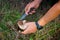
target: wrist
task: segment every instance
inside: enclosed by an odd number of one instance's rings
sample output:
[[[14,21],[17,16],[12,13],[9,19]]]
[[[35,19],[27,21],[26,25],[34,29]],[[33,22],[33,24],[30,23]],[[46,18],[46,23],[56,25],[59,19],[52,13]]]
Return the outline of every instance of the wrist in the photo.
[[[35,22],[37,29],[39,30],[43,28],[42,26],[37,23],[39,22]]]
[[[45,26],[45,21],[40,19],[38,22],[39,25],[44,26]]]

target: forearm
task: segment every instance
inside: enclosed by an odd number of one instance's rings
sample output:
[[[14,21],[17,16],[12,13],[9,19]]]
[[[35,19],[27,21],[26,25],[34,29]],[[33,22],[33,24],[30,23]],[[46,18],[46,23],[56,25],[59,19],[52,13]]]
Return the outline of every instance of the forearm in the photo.
[[[48,23],[52,20],[56,18],[60,13],[60,3],[59,2],[57,3],[45,14],[38,22],[39,25],[43,26]]]

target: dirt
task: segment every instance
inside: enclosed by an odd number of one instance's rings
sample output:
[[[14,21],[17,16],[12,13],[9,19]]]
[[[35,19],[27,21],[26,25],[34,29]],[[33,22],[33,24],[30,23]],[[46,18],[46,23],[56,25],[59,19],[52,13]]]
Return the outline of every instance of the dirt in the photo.
[[[35,14],[33,15],[28,15],[30,16],[25,18],[29,21],[36,21],[44,15],[51,7],[51,5],[49,4],[46,3],[48,2],[42,2],[38,9],[37,9]],[[16,9],[20,12],[22,12],[24,9],[28,2],[29,4],[30,1],[34,1],[32,0],[5,0],[10,3],[10,9],[13,10],[11,9]],[[58,40],[59,37],[60,39],[60,30],[56,30],[58,31],[52,36],[54,37],[49,40]],[[24,40],[29,40],[30,39],[30,35],[23,35],[19,34],[21,35],[17,38]],[[0,20],[1,21],[4,16],[4,14],[1,14],[1,11],[0,13],[0,17],[1,15]],[[14,25],[16,28],[17,29],[19,29],[15,23]],[[60,23],[60,19],[59,17],[57,21],[59,22]],[[12,28],[10,26],[6,24],[9,28],[10,29]],[[1,3],[3,3],[2,6],[4,5],[4,1]],[[3,37],[3,35],[0,36]],[[20,13],[22,14],[24,13]],[[6,3],[6,2],[5,1],[5,3]],[[0,5],[1,5],[1,4],[0,3]],[[37,18],[37,19],[36,20],[36,18]],[[18,31],[19,30],[17,30],[17,31]],[[2,34],[2,33],[1,32],[1,34]],[[1,38],[1,40],[2,40],[2,39]],[[58,20],[59,20],[59,21],[58,21]]]

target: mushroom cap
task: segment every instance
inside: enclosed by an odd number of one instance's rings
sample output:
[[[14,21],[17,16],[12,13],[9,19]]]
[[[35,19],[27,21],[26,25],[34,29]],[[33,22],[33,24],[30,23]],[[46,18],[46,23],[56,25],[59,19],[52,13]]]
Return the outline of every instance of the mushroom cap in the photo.
[[[19,20],[18,23],[17,23],[20,29],[24,30],[28,27],[26,25],[25,27],[26,20]]]
[[[20,19],[17,23],[17,24],[22,25],[23,25],[23,21],[21,20]]]

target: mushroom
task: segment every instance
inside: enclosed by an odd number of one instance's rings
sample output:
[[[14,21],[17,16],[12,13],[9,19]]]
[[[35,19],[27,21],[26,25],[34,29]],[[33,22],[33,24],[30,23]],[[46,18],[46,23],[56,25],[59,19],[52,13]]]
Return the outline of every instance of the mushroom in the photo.
[[[19,20],[18,23],[17,23],[20,29],[24,30],[28,27],[25,25],[26,21],[26,20]]]

